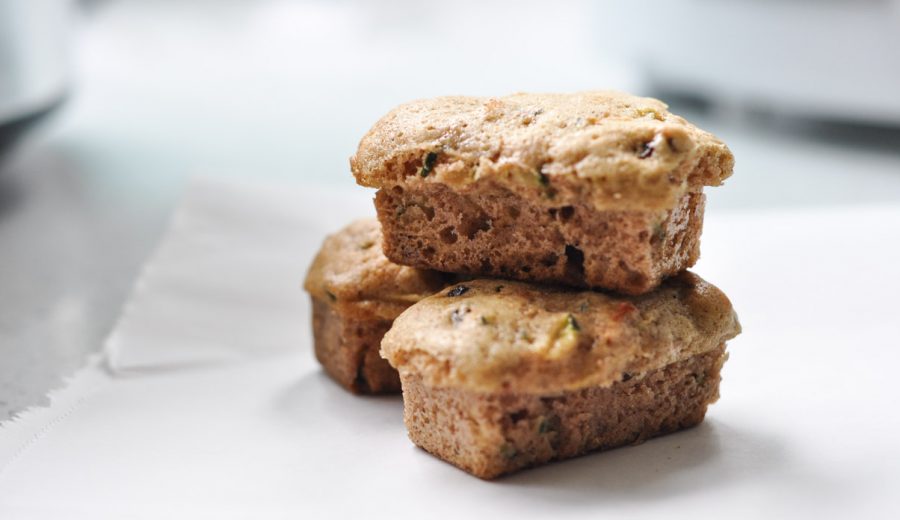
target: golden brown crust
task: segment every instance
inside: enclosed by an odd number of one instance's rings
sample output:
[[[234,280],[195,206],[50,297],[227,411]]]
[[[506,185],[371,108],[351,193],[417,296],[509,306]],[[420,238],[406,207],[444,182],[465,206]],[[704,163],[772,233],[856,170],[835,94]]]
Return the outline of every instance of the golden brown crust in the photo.
[[[355,221],[338,232],[327,237],[308,271],[304,287],[314,298],[329,302],[343,315],[375,318],[391,320],[412,304],[442,288],[447,282],[446,276],[436,272],[398,265],[388,260],[383,254],[381,229],[378,220],[372,218]]]
[[[362,139],[356,154],[351,158],[351,168],[359,184],[379,188],[398,184],[439,183],[459,187],[489,180],[500,183],[525,195],[554,204],[592,203],[598,210],[627,209],[655,210],[669,209],[685,192],[719,184],[732,173],[734,158],[722,141],[668,111],[666,105],[657,100],[620,93],[599,91],[568,94],[515,94],[499,98],[445,97],[415,101],[399,106],[378,121]]]
[[[629,297],[590,291],[577,291],[496,280],[476,280],[455,285],[414,305],[398,317],[382,342],[381,355],[400,371],[401,377],[415,375],[431,386],[464,388],[482,392],[510,392],[540,394],[595,386],[606,387],[627,377],[638,375],[703,352],[709,351],[740,333],[740,325],[726,295],[691,272],[684,272],[664,282],[657,290],[641,296]]]
[[[315,354],[327,373],[342,386],[355,393],[377,394],[400,392],[399,374],[379,355],[380,342],[384,334],[391,326],[393,319],[413,303],[443,287],[447,283],[446,276],[440,273],[401,266],[390,262],[382,252],[382,236],[379,224],[375,219],[364,219],[352,223],[333,235],[327,237],[309,269],[304,286],[310,294],[313,308],[313,329]]]

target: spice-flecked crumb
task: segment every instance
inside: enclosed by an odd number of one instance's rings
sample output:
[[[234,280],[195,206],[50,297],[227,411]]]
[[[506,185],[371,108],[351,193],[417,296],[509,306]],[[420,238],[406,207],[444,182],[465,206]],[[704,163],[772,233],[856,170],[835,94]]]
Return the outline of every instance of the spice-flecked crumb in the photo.
[[[469,308],[465,307],[459,307],[461,308],[454,309],[451,313],[450,317],[451,323],[455,326],[462,322],[465,316],[470,310]]]
[[[614,312],[612,316],[613,321],[618,322],[622,320],[627,316],[633,312],[637,311],[637,309],[634,305],[629,302],[621,302],[617,307]]]

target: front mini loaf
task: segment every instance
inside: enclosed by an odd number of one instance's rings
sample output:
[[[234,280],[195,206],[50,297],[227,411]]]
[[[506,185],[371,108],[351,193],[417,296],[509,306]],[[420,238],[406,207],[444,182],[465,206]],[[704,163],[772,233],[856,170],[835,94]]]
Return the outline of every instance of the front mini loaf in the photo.
[[[651,294],[630,297],[497,280],[475,280],[456,284],[415,304],[398,317],[382,341],[382,354],[400,373],[404,397],[404,416],[410,437],[418,446],[480,477],[490,478],[526,467],[629,444],[696,425],[703,419],[708,406],[718,398],[720,372],[725,359],[725,343],[740,332],[740,325],[727,297],[719,290],[688,271],[671,278]]]

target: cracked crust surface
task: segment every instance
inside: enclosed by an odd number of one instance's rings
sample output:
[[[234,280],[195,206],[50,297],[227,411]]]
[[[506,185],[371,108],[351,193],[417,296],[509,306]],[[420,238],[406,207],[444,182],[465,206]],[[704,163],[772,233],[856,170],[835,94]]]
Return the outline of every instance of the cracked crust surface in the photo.
[[[350,165],[358,184],[377,188],[420,183],[439,183],[457,188],[489,181],[499,183],[527,197],[557,205],[587,203],[601,210],[662,210],[672,208],[684,193],[720,184],[733,172],[734,156],[720,140],[668,111],[667,106],[658,100],[614,92],[598,91],[567,94],[517,94],[493,98],[455,96],[420,100],[398,106],[377,122],[361,141]]]
[[[461,282],[415,304],[398,317],[382,341],[381,354],[405,377],[418,377],[428,386],[458,388],[481,392],[509,392],[537,394],[607,386],[713,349],[740,333],[740,324],[728,298],[721,291],[692,273],[686,271],[664,282],[655,292],[632,297],[589,291],[580,291],[499,280],[477,280]]]

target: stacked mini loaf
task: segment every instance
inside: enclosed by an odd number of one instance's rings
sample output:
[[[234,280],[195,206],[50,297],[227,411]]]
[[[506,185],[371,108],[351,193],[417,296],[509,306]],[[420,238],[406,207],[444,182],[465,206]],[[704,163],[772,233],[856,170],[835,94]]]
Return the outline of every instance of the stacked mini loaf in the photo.
[[[316,355],[334,379],[355,392],[391,392],[402,386],[406,424],[413,443],[479,477],[490,478],[525,467],[643,440],[699,423],[717,396],[726,342],[741,332],[737,318],[725,294],[685,269],[697,262],[703,217],[704,187],[718,185],[733,172],[733,156],[721,141],[670,113],[660,101],[608,92],[545,95],[518,94],[500,98],[449,97],[412,102],[392,110],[365,135],[350,165],[359,184],[377,188],[375,203],[379,221],[358,222],[327,240],[308,274],[306,286],[312,297]]]

